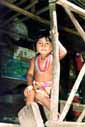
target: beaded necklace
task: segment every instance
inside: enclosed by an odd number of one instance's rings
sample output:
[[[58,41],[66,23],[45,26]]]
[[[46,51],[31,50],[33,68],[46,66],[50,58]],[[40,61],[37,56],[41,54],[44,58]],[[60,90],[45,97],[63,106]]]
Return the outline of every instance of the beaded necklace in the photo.
[[[49,66],[52,61],[52,57],[53,59],[52,54],[51,54],[49,55],[48,55],[43,64],[43,68],[41,65],[41,56],[39,56],[41,55],[37,56],[36,63],[36,67],[37,71],[42,72],[44,72],[48,70]]]

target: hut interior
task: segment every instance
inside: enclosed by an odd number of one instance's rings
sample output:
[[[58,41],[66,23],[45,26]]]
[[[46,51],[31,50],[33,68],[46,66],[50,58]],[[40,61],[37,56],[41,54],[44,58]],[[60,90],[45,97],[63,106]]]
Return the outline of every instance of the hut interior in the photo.
[[[43,31],[49,32],[50,28],[49,1],[47,0],[0,0],[0,60],[1,58],[0,65],[1,70],[0,73],[0,121],[17,123],[17,114],[18,112],[25,104],[23,93],[23,91],[26,86],[26,74],[29,64],[29,58],[36,54],[35,47],[36,39],[42,30]],[[78,73],[77,66],[77,62],[76,64],[77,57],[81,59],[82,64],[84,63],[85,59],[85,42],[81,37],[78,32],[75,28],[73,24],[65,10],[60,4],[56,4],[56,8],[58,24],[59,39],[64,46],[65,46],[68,52],[67,56],[61,61],[61,73],[60,78],[61,90],[60,95],[60,99],[65,100],[67,100],[66,99],[75,80],[79,72]],[[85,104],[85,75],[78,90],[79,95],[81,99],[80,98],[80,103]],[[83,29],[85,34],[85,12],[84,15],[83,15],[73,12],[74,15]],[[70,2],[74,4],[80,8],[85,9],[85,0],[67,0]],[[28,53],[27,52],[27,48],[28,50],[29,48]],[[19,53],[16,51],[20,51]],[[67,119],[69,120],[69,116]]]

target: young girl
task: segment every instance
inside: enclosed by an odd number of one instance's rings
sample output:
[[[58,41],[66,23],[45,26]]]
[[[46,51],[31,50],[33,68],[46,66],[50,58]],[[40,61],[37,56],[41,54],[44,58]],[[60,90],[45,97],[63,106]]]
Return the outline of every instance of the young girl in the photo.
[[[36,49],[38,54],[35,58],[32,58],[30,63],[30,67],[27,74],[27,82],[28,86],[24,91],[24,96],[25,94],[27,104],[29,104],[33,102],[34,101],[35,101],[41,104],[47,108],[49,111],[50,109],[50,93],[52,86],[52,78],[53,62],[53,57],[52,52],[53,48],[51,39],[50,38],[46,36],[44,36],[40,37],[37,41],[36,45]],[[60,42],[59,43],[59,55],[60,61],[67,53],[66,49],[64,48]]]

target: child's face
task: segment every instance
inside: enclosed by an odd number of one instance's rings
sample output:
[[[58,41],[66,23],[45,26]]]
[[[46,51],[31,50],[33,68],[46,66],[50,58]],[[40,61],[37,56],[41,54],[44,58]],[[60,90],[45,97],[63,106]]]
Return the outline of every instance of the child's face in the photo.
[[[38,40],[36,46],[37,52],[41,54],[42,55],[48,55],[51,51],[52,53],[52,44],[49,40],[44,37],[43,37],[39,39]]]

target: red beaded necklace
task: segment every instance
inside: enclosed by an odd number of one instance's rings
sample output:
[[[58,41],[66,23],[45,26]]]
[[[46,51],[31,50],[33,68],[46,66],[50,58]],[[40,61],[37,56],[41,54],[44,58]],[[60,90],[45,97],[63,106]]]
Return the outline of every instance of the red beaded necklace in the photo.
[[[51,55],[47,55],[49,56],[45,59],[44,63],[44,67],[41,66],[41,56],[39,55],[37,59],[39,70],[42,72],[44,72],[48,70],[51,60]]]

